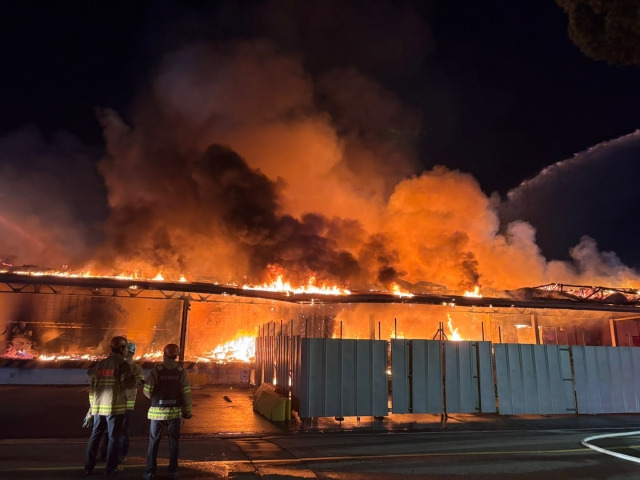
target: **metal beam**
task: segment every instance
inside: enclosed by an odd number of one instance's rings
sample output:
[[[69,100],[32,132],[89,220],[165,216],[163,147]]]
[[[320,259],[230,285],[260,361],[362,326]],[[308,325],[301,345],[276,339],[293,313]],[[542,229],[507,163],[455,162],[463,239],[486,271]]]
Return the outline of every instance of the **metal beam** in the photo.
[[[525,308],[548,309],[640,313],[640,303],[616,304],[593,300],[536,298],[523,300],[503,297],[472,297],[451,295],[416,294],[412,296],[397,296],[390,293],[372,292],[353,292],[349,295],[330,295],[303,293],[298,294],[260,290],[243,289],[237,286],[194,282],[189,283],[146,280],[128,280],[100,277],[77,277],[36,275],[22,275],[10,273],[0,273],[0,293],[21,293],[62,294],[166,299],[187,297],[191,301],[216,301],[210,296],[219,295],[248,299],[274,300],[298,304],[313,304],[378,303],[444,305],[474,308]]]

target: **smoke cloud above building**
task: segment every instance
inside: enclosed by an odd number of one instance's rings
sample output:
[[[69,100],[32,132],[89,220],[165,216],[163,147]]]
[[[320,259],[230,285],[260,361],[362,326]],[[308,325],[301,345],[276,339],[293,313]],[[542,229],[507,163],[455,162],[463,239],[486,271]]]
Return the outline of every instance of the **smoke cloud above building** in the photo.
[[[595,284],[626,287],[638,284],[638,274],[611,251],[599,251],[599,227],[592,230],[588,218],[571,214],[601,176],[604,163],[619,157],[621,140],[603,144],[545,170],[501,199],[499,194],[487,195],[472,173],[424,159],[419,144],[429,130],[442,127],[432,113],[407,102],[405,93],[390,86],[403,86],[416,61],[425,60],[435,48],[427,24],[409,7],[386,12],[389,2],[372,2],[369,18],[347,8],[336,24],[336,35],[330,39],[292,28],[304,14],[308,26],[329,21],[323,12],[287,8],[288,2],[267,2],[280,8],[260,18],[260,35],[221,39],[207,38],[172,41],[126,113],[103,105],[95,111],[104,136],[104,152],[99,152],[68,133],[46,141],[34,127],[0,138],[0,260],[11,265],[35,264],[106,275],[133,273],[150,278],[160,273],[166,278],[258,285],[280,275],[298,285],[313,282],[357,289],[388,289],[396,282],[415,292],[432,283],[458,292],[478,287],[499,290],[552,283]],[[348,24],[373,39],[383,14],[388,16],[385,39],[402,32],[396,49],[380,40],[378,50],[345,33]],[[610,209],[609,198],[603,196],[591,211]],[[441,99],[441,83],[435,82],[430,95]],[[25,170],[16,158],[33,160]],[[561,222],[569,222],[571,229],[560,229]]]

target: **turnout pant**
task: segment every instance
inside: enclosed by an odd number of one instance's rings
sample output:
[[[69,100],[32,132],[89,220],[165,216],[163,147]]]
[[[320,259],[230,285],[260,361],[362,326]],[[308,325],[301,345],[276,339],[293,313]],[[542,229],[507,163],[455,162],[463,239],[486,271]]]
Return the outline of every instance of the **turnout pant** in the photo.
[[[105,473],[113,472],[117,468],[119,461],[119,453],[120,437],[125,416],[123,413],[118,415],[94,415],[94,420],[93,429],[88,442],[85,459],[85,469],[92,473],[95,466],[100,442],[105,432],[108,432],[108,440]]]
[[[180,434],[181,418],[166,420],[151,420],[149,437],[149,445],[147,457],[146,473],[156,474],[157,465],[157,457],[162,431],[165,426],[167,427],[169,442],[169,460],[168,473],[176,473],[178,468],[179,440]]]
[[[119,460],[128,455],[129,447],[129,428],[133,410],[125,410],[125,418],[123,423],[119,440],[119,445],[118,449],[119,455]],[[97,456],[98,461],[103,461],[107,459],[108,437],[108,430],[105,429]]]

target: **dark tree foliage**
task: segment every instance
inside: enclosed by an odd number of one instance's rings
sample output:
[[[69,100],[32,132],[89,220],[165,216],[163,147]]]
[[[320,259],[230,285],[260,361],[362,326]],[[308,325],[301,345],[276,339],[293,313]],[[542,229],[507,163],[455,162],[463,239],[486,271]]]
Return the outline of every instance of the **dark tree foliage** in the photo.
[[[604,60],[611,64],[620,64],[625,65],[640,64],[640,1],[636,0],[556,0],[556,2],[569,16],[568,32],[571,39],[585,55],[595,60]]]

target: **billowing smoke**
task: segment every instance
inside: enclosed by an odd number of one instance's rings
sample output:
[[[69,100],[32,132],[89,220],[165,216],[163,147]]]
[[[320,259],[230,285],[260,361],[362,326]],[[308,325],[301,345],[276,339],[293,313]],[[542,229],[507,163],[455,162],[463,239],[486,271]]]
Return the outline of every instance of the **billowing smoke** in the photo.
[[[62,132],[47,142],[34,127],[27,127],[0,139],[0,262],[12,264],[60,265],[76,263],[92,253],[91,246],[99,237],[98,222],[103,221],[107,214],[104,186],[94,166],[100,155],[99,150],[85,146],[80,140]]]
[[[412,170],[415,159],[407,145],[380,138],[383,119],[372,119],[371,112],[377,110],[400,125],[414,126],[418,121],[393,95],[355,72],[334,72],[316,83],[303,69],[298,58],[279,54],[266,42],[256,42],[215,48],[205,45],[190,46],[167,56],[148,94],[139,103],[133,127],[126,125],[114,111],[102,111],[108,154],[99,164],[108,189],[111,215],[106,225],[107,243],[94,258],[93,268],[153,269],[175,276],[181,273],[194,277],[212,277],[222,281],[263,281],[268,267],[281,266],[293,281],[304,281],[315,275],[320,281],[342,284],[362,284],[376,278],[381,267],[385,268],[392,253],[383,253],[381,259],[357,259],[380,230],[385,204],[396,182]],[[342,134],[327,112],[317,109],[313,97],[321,87],[325,100],[349,108],[337,94],[339,81],[356,93]]]
[[[105,134],[106,152],[97,164],[107,192],[108,218],[100,224],[101,241],[95,241],[95,225],[87,222],[82,212],[102,186],[97,182],[88,185],[52,171],[40,178],[35,171],[18,177],[6,166],[1,173],[0,229],[13,241],[0,243],[2,258],[11,263],[73,263],[73,267],[103,274],[136,273],[150,278],[161,272],[166,278],[259,284],[280,273],[294,283],[306,283],[309,279],[359,289],[380,289],[397,282],[418,291],[426,284],[443,285],[452,290],[467,290],[476,287],[507,289],[550,283],[597,283],[622,287],[638,281],[637,275],[612,253],[601,253],[585,223],[582,233],[591,235],[568,245],[564,259],[539,247],[537,230],[543,223],[528,200],[549,187],[549,170],[513,192],[503,205],[496,195],[488,198],[472,175],[439,165],[421,172],[416,143],[425,126],[423,116],[375,78],[384,65],[418,57],[430,48],[426,36],[417,35],[416,49],[397,56],[383,49],[377,65],[370,52],[357,62],[328,62],[332,55],[304,56],[309,43],[321,45],[320,52],[341,51],[337,44],[331,50],[316,37],[269,24],[267,15],[263,28],[286,36],[296,48],[282,49],[277,37],[228,42],[199,41],[180,46],[164,56],[147,89],[139,94],[130,117],[106,108],[97,113]],[[89,155],[68,137],[41,148],[47,152],[72,149],[72,155],[52,161],[58,166]],[[568,223],[572,212],[556,208],[564,203],[558,198],[558,204],[541,203],[542,211]],[[588,177],[575,174],[558,181],[554,191],[564,193]],[[406,11],[397,29],[420,31]],[[9,138],[0,143],[0,156],[7,159],[7,146],[16,140]],[[81,172],[93,164],[85,161],[67,171]],[[575,159],[577,173],[588,160]],[[34,185],[48,196],[30,194]],[[296,15],[280,17],[285,24]]]
[[[419,129],[419,120],[388,91],[353,71],[335,71],[316,80],[305,71],[297,57],[280,54],[269,43],[242,43],[216,48],[201,44],[177,51],[166,58],[148,94],[139,104],[133,127],[125,125],[113,111],[103,115],[109,155],[99,165],[109,190],[111,216],[107,224],[108,242],[98,258],[105,265],[131,265],[193,276],[240,282],[261,282],[274,266],[283,268],[286,277],[301,282],[313,275],[324,281],[365,289],[402,281],[413,285],[427,280],[460,291],[475,287],[510,288],[554,282],[572,283],[596,279],[606,283],[633,280],[633,272],[620,264],[611,269],[611,258],[599,253],[594,242],[583,241],[573,249],[573,262],[547,261],[536,242],[536,231],[530,224],[514,218],[501,231],[495,199],[486,197],[472,176],[442,166],[408,177],[416,161],[408,145],[383,138],[383,120],[390,118],[407,129]],[[314,98],[322,92],[322,105],[334,105],[335,117],[320,108]],[[373,112],[385,112],[380,119]]]
[[[637,240],[640,229],[633,212],[638,199],[636,180],[640,174],[639,154],[640,150],[640,132],[636,132],[602,143],[577,154],[573,158],[555,163],[510,192],[500,211],[501,220],[506,224],[520,218],[536,226],[538,243],[546,257],[576,260],[583,268],[601,272],[618,270],[622,263],[618,256],[627,259],[637,258]],[[595,259],[593,252],[596,242],[603,250],[616,252],[601,255],[595,264],[590,260]],[[637,269],[640,265],[634,264]]]

